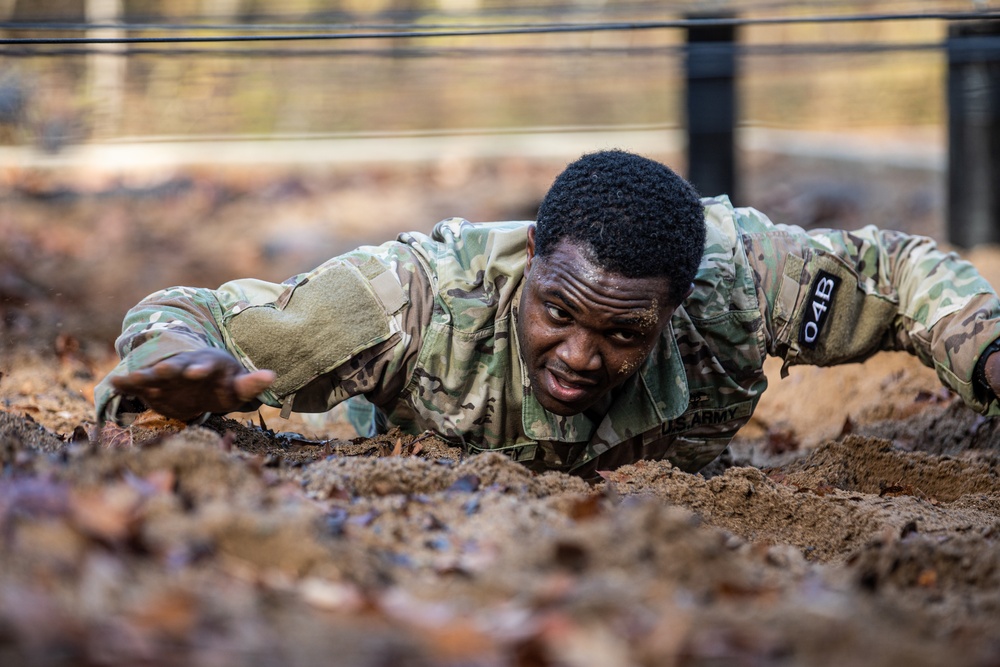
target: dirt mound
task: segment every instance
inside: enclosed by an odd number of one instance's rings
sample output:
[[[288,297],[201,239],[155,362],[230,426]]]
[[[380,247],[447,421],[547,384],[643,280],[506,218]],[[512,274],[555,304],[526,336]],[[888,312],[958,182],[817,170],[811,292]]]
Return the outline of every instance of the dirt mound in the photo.
[[[900,450],[896,441],[847,435],[842,441],[826,443],[802,459],[786,466],[780,474],[781,481],[804,489],[828,487],[886,497],[907,495],[930,501],[953,501],[966,494],[997,494],[1000,490],[1000,451],[967,451],[955,457]]]
[[[942,405],[933,405],[924,410],[902,418],[876,420],[858,427],[857,433],[893,440],[897,448],[909,450],[916,450],[938,454],[954,455],[969,450],[1000,450],[1000,418],[985,417],[967,408],[953,396]]]

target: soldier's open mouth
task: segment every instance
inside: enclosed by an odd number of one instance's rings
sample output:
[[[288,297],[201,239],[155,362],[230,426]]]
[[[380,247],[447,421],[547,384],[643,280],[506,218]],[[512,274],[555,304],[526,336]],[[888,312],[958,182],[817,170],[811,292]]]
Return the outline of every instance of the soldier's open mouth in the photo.
[[[593,389],[593,385],[569,381],[546,368],[543,371],[542,379],[546,392],[556,400],[561,403],[570,405],[579,403],[585,399]]]

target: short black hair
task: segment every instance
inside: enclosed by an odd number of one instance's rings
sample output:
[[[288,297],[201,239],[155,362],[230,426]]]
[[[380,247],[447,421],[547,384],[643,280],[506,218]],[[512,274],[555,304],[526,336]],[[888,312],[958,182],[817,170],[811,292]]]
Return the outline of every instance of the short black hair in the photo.
[[[569,165],[556,179],[540,205],[535,232],[535,253],[541,257],[549,256],[563,238],[590,251],[596,264],[607,270],[629,278],[662,277],[667,280],[672,305],[678,305],[685,296],[701,261],[705,242],[704,208],[693,186],[666,166],[642,156],[619,150],[611,150],[587,154]]]

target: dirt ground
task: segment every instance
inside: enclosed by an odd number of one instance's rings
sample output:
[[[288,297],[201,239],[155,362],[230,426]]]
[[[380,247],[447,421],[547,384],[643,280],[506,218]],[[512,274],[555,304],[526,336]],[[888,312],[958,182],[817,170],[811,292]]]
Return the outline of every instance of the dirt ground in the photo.
[[[337,414],[285,422],[272,412],[215,418],[189,429],[149,413],[128,429],[111,426],[97,434],[92,413],[92,387],[115,362],[111,345],[126,307],[148,292],[175,282],[212,285],[240,275],[280,280],[350,246],[386,239],[386,229],[423,228],[454,213],[479,220],[528,217],[558,166],[507,161],[489,165],[445,163],[419,169],[332,173],[187,172],[154,177],[8,172],[0,180],[0,307],[4,316],[0,364],[0,665],[263,665],[425,666],[839,665],[999,665],[1000,645],[1000,423],[966,411],[917,361],[899,353],[836,369],[795,368],[785,380],[769,365],[772,384],[758,413],[725,456],[702,474],[685,474],[662,462],[641,462],[609,473],[595,486],[561,474],[534,475],[499,455],[466,456],[433,437],[386,436],[353,441]],[[802,169],[765,161],[753,186],[759,205],[786,222],[853,226],[873,222],[939,235],[941,205],[930,175],[911,173],[867,173],[854,167],[814,173],[810,182],[793,182]],[[986,248],[971,258],[995,284],[1000,283],[1000,254]]]

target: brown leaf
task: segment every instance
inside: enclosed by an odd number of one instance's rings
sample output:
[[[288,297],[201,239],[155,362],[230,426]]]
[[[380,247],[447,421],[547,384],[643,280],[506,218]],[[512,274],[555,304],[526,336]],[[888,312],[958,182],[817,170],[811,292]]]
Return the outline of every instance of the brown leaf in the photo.
[[[86,534],[108,543],[119,543],[124,541],[132,534],[137,518],[137,509],[141,502],[141,494],[129,484],[121,483],[98,490],[71,490],[70,495],[69,510],[75,526]]]
[[[136,428],[143,428],[153,430],[164,430],[179,431],[187,427],[184,422],[174,419],[166,417],[152,410],[147,410],[137,416],[132,426]]]
[[[800,448],[800,443],[794,430],[787,426],[774,426],[767,431],[765,449],[769,454],[776,455],[796,451]]]
[[[936,587],[938,580],[938,573],[932,568],[927,568],[920,572],[916,582],[918,586],[925,588],[932,588]]]
[[[912,485],[899,482],[888,483],[883,481],[879,484],[880,488],[879,497],[894,497],[906,495],[911,496],[918,494]]]
[[[116,424],[110,422],[105,425],[100,434],[99,439],[100,444],[109,449],[128,449],[134,447],[134,441],[131,429],[126,427],[121,427]]]
[[[397,438],[397,439],[389,456],[400,456],[402,453],[402,438]]]
[[[569,509],[569,516],[576,521],[581,521],[591,519],[602,513],[603,509],[602,502],[602,495],[595,493],[582,498],[575,499]]]

